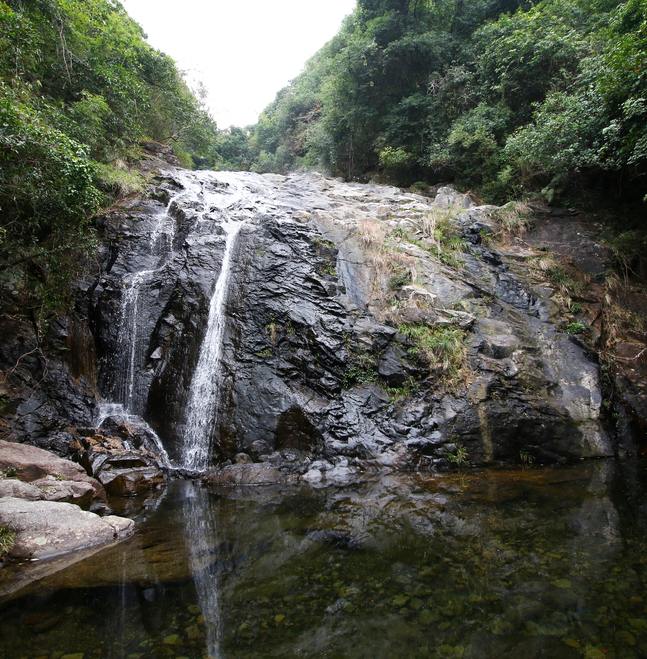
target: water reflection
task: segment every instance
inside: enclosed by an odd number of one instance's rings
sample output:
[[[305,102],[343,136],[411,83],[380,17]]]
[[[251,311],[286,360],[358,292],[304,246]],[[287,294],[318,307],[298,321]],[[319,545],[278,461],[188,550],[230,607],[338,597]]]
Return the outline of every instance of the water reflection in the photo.
[[[206,647],[208,659],[221,659],[220,642],[222,630],[219,600],[219,573],[220,569],[217,552],[218,546],[217,500],[213,502],[206,491],[185,482],[184,487],[185,496],[182,511],[182,518],[185,524],[185,540],[190,572],[193,576],[198,603],[192,612],[201,614],[199,622],[203,625],[206,638]],[[187,634],[196,639],[202,636],[200,626],[196,624],[187,629]]]
[[[570,468],[490,471],[436,478],[407,475],[382,476],[343,486],[272,487],[210,490],[187,483],[171,483],[164,500],[139,527],[136,538],[44,578],[0,610],[0,652],[1,656],[56,659],[59,652],[132,659],[155,657],[225,658],[282,657],[352,658],[431,657],[568,657],[637,659],[647,655],[647,603],[644,510],[645,471],[641,468],[629,473],[610,460]]]

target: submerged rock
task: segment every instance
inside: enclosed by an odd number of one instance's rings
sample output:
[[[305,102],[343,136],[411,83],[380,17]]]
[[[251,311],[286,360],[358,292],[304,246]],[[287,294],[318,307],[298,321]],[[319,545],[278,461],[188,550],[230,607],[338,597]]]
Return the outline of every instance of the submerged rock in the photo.
[[[292,474],[280,470],[269,463],[238,463],[240,464],[231,465],[218,469],[211,469],[204,473],[202,480],[208,484],[221,485],[267,485],[281,483],[292,483],[296,482],[296,477]]]

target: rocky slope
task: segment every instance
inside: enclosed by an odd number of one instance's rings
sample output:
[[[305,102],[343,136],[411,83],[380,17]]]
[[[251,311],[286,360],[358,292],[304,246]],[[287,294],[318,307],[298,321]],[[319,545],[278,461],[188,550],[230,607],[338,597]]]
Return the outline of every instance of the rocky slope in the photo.
[[[370,468],[433,468],[449,463],[540,462],[614,455],[614,435],[603,421],[600,370],[596,354],[576,337],[563,331],[560,290],[542,271],[543,251],[495,239],[502,233],[492,211],[445,187],[433,199],[384,186],[349,184],[315,174],[265,175],[246,173],[185,172],[160,162],[155,199],[127,201],[99,221],[105,237],[99,276],[82,284],[80,319],[56,322],[49,336],[52,354],[64,346],[64,361],[44,369],[23,325],[24,342],[3,350],[6,365],[27,354],[4,386],[8,393],[20,369],[42,372],[41,394],[26,395],[5,422],[5,437],[31,441],[64,454],[74,442],[87,451],[115,437],[125,452],[138,446],[164,457],[152,427],[175,465],[185,466],[189,406],[216,284],[221,275],[226,278],[221,354],[209,377],[217,405],[201,422],[211,465],[237,457],[238,462],[258,462],[307,474],[313,480]],[[92,428],[100,422],[105,430],[70,433],[69,427]],[[220,269],[230,240],[230,262],[223,276]],[[133,414],[150,424],[132,429]],[[105,400],[122,406],[108,409]]]

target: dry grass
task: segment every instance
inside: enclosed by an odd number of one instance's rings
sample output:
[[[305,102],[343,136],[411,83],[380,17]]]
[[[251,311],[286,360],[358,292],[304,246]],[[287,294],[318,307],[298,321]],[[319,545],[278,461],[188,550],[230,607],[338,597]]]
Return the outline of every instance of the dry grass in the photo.
[[[451,232],[451,221],[454,216],[455,210],[450,208],[434,207],[421,219],[421,229],[424,237],[430,242],[441,252],[443,244],[446,242]]]
[[[371,250],[377,250],[382,248],[386,240],[387,235],[387,231],[381,222],[373,220],[361,220],[359,223],[359,229],[360,241],[364,248]]]
[[[512,237],[521,237],[534,227],[532,208],[527,203],[518,201],[516,202],[510,202],[504,206],[492,212],[490,217],[497,223],[498,229],[496,234],[496,238],[505,242]]]
[[[358,226],[358,230],[360,242],[365,251],[369,263],[374,270],[373,287],[379,297],[383,302],[385,297],[384,292],[388,287],[384,283],[388,278],[397,277],[400,282],[414,283],[417,279],[417,262],[414,257],[397,250],[388,245],[388,230],[381,222],[373,220],[361,220]]]

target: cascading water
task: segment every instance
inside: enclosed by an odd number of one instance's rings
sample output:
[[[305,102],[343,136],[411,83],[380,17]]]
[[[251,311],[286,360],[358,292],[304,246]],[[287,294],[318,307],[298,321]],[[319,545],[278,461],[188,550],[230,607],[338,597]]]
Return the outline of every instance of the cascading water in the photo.
[[[154,273],[154,270],[143,270],[133,275],[130,284],[125,290],[122,298],[121,309],[121,319],[119,331],[119,343],[123,349],[122,353],[123,365],[120,370],[121,376],[117,381],[116,396],[126,410],[133,411],[133,401],[136,363],[140,362],[144,356],[145,344],[137,340],[138,328],[139,295],[142,286],[150,275]]]
[[[155,442],[164,460],[170,464],[159,438],[140,417],[146,412],[153,376],[149,364],[149,340],[163,306],[152,312],[160,302],[161,292],[193,246],[224,238],[224,253],[211,298],[206,330],[182,415],[186,433],[181,439],[177,461],[180,466],[193,469],[206,469],[210,452],[220,386],[219,367],[225,321],[225,311],[232,257],[241,226],[251,215],[258,201],[242,203],[243,185],[238,174],[203,172],[176,172],[172,177],[182,190],[174,194],[165,209],[152,217],[153,223],[147,233],[134,226],[132,235],[141,237],[122,253],[132,255],[119,263],[126,272],[121,279],[122,289],[119,324],[110,389],[112,401],[104,404],[99,411],[99,424],[109,416],[125,417],[128,423],[143,424],[155,437]]]
[[[149,238],[149,255],[154,264],[154,268],[143,269],[127,276],[121,301],[119,330],[118,331],[115,376],[113,395],[117,402],[104,401],[99,407],[98,416],[95,422],[98,428],[110,416],[124,417],[130,424],[143,426],[152,437],[160,457],[166,466],[170,466],[169,457],[160,439],[148,424],[138,415],[140,404],[136,394],[136,370],[145,358],[146,346],[139,338],[139,325],[138,321],[140,292],[152,276],[162,268],[172,255],[172,236],[163,229],[169,222],[173,227],[173,220],[170,214],[171,207],[184,192],[172,196],[164,210],[155,217],[155,224]],[[168,240],[163,242],[169,247],[164,250],[164,245],[160,245],[160,236],[168,236]]]
[[[228,292],[231,257],[242,222],[232,222],[221,225],[226,233],[225,249],[220,272],[210,304],[207,328],[201,348],[197,366],[191,382],[189,402],[186,409],[186,421],[185,440],[182,452],[182,466],[191,469],[204,469],[208,466],[213,430],[217,424],[218,399],[221,381],[220,364],[223,334],[226,322],[225,307]]]
[[[141,396],[137,396],[136,387],[136,371],[145,358],[146,346],[139,338],[139,303],[140,293],[152,276],[160,270],[172,256],[172,236],[168,235],[168,240],[161,244],[160,236],[167,235],[162,229],[170,220],[173,227],[173,222],[170,212],[171,206],[185,193],[181,192],[171,197],[164,211],[155,216],[155,224],[150,234],[148,247],[154,267],[140,270],[126,277],[129,281],[124,282],[124,291],[121,301],[121,315],[117,341],[119,349],[117,356],[116,380],[114,390],[116,401],[123,405],[124,409],[131,414],[141,414]]]

